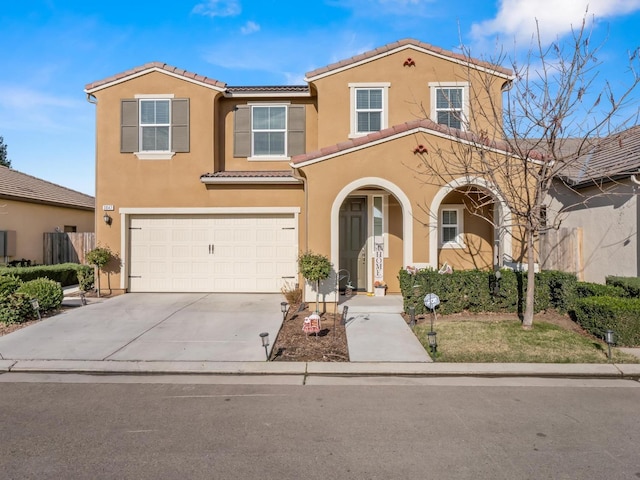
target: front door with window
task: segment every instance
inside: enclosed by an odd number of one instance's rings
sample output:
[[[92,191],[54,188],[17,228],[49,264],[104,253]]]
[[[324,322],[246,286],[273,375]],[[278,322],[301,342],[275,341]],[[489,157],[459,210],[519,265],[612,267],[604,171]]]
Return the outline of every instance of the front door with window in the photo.
[[[339,259],[339,268],[348,270],[352,287],[365,292],[367,287],[367,197],[349,197],[344,202],[340,210],[339,223],[339,246],[340,250]],[[340,284],[341,289],[345,286],[347,279],[345,278]]]

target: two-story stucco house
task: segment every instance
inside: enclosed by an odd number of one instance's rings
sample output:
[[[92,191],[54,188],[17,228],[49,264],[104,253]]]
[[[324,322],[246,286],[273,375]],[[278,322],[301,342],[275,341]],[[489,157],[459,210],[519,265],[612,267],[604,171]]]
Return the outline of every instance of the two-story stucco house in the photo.
[[[469,132],[495,129],[493,125],[476,125],[466,117],[471,106],[489,100],[473,96],[473,84],[491,77],[494,87],[492,105],[501,105],[502,90],[512,81],[511,71],[413,40],[402,40],[307,73],[303,86],[229,86],[222,82],[160,63],[151,63],[87,85],[85,90],[97,114],[96,196],[100,219],[103,208],[112,218],[111,223],[98,222],[97,241],[117,253],[121,261],[120,274],[111,276],[111,285],[132,292],[279,292],[284,282],[302,282],[297,270],[297,256],[308,250],[328,256],[336,269],[347,269],[351,283],[361,292],[372,292],[375,280],[386,281],[390,293],[399,291],[397,272],[408,266],[439,268],[445,261],[454,268],[488,268],[515,257],[508,230],[494,228],[510,215],[493,188],[481,178],[453,178],[441,185],[426,185],[413,168],[426,140],[432,145],[464,142]],[[460,190],[471,186],[485,191],[495,199],[495,205],[487,205],[481,215],[465,211]]]

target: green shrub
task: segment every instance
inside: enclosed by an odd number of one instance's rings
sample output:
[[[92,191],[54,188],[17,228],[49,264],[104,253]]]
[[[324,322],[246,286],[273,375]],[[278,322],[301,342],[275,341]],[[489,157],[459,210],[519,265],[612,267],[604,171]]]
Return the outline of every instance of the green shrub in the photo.
[[[426,309],[423,304],[424,296],[428,293],[436,293],[441,301],[438,311],[443,314],[459,313],[466,310],[476,312],[522,312],[524,308],[526,290],[527,272],[517,272],[510,270],[501,270],[499,280],[494,272],[477,270],[455,271],[450,274],[440,274],[434,269],[424,269],[412,274],[403,269],[399,274],[400,286],[404,299],[405,312],[410,305],[415,305],[417,314],[425,313]],[[550,271],[536,274],[534,301],[534,308],[536,312],[552,308],[567,312],[573,303],[576,279],[575,275],[560,272]]]
[[[0,278],[0,296],[10,294],[16,291],[22,282],[18,277],[11,275],[2,275]]]
[[[47,278],[59,282],[62,286],[66,286],[78,284],[77,272],[81,264],[69,263],[45,266],[0,268],[0,275],[13,275],[24,282],[40,278]]]
[[[6,295],[0,295],[0,322],[7,324],[18,323],[22,323],[34,317],[35,313],[32,306],[29,296],[23,293],[17,292]]]
[[[586,330],[596,337],[604,338],[607,330],[613,330],[617,336],[617,344],[621,346],[640,346],[640,299],[634,298],[624,298],[600,296],[581,298],[576,301],[574,313],[576,321]]]
[[[640,277],[627,277],[607,276],[606,279],[606,284],[623,288],[627,292],[627,296],[633,298],[640,298]]]
[[[77,275],[79,287],[80,290],[86,292],[92,290],[94,286],[94,268],[86,265],[80,265],[77,271]]]
[[[40,312],[44,312],[59,308],[63,299],[63,290],[59,283],[47,278],[40,278],[26,282],[18,288],[17,292],[26,294],[30,298],[34,298],[38,300]]]
[[[621,297],[626,297],[627,295],[626,290],[619,286],[598,284],[599,283],[581,282],[577,282],[575,288],[575,292],[577,299],[598,296]]]

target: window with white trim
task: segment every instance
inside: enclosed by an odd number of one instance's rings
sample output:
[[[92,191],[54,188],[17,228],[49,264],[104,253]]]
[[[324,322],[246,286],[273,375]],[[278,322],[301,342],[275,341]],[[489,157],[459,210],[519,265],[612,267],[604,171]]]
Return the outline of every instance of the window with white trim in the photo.
[[[460,205],[443,205],[440,211],[440,243],[442,248],[464,248],[463,235],[464,206]]]
[[[369,84],[359,83],[349,83],[351,94],[351,122],[350,137],[361,136],[387,128],[388,124],[388,95],[387,93],[390,83],[373,83]]]
[[[140,152],[169,152],[171,143],[170,139],[171,123],[170,106],[171,104],[169,99],[140,99],[140,117],[139,121],[140,131]]]
[[[266,156],[273,157],[286,156],[287,134],[287,106],[252,106],[252,157]]]
[[[433,82],[429,84],[431,92],[431,117],[434,122],[457,129],[466,130],[466,124],[468,116],[468,82],[453,82],[437,83]]]

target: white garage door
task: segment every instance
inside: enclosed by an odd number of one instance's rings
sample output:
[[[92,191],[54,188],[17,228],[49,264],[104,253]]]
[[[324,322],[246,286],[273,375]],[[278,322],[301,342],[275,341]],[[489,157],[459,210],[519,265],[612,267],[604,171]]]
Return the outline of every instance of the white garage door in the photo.
[[[129,290],[133,292],[279,292],[285,280],[295,281],[297,274],[298,233],[295,214],[256,214],[194,215],[131,215],[130,220],[130,251]]]

